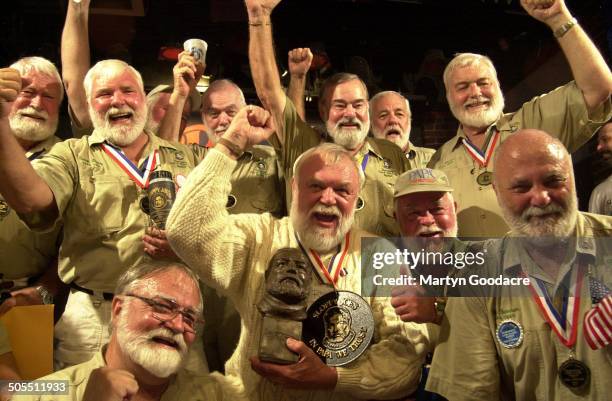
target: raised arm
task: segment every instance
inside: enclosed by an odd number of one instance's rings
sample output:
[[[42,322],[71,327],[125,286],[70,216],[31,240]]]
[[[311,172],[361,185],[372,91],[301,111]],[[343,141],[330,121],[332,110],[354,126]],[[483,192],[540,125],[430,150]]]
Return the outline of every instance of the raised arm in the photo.
[[[21,77],[17,70],[10,68],[0,69],[0,178],[0,192],[11,207],[19,213],[28,213],[38,211],[45,211],[50,213],[57,212],[52,191],[44,180],[39,177],[24,154],[24,151],[15,138],[9,124],[9,116],[11,104],[17,97],[21,90]]]
[[[309,48],[297,48],[292,50],[288,54],[288,64],[290,76],[289,86],[287,92],[287,96],[294,104],[297,112],[300,118],[305,121],[306,120],[305,105],[304,101],[306,81],[306,77],[312,61],[313,56]]]
[[[252,76],[258,96],[264,106],[272,115],[277,128],[277,136],[280,142],[284,144],[283,114],[286,102],[286,96],[282,88],[274,51],[271,21],[271,13],[281,0],[245,0],[248,16],[250,38],[249,45],[249,58]]]
[[[581,90],[590,113],[610,97],[612,90],[612,76],[610,70],[598,49],[578,23],[573,25],[573,18],[566,5],[564,0],[521,0],[521,5],[531,16],[549,26],[556,37],[568,61],[577,85]]]
[[[170,97],[168,107],[159,127],[158,136],[166,140],[178,142],[182,133],[181,128],[184,107],[190,93],[195,87],[202,75],[205,67],[200,63],[196,63],[192,55],[188,52],[180,52],[177,63],[173,69],[173,91]]]
[[[69,0],[65,24],[62,34],[61,45],[62,74],[70,108],[71,108],[76,125],[80,128],[90,128],[92,124],[88,113],[88,109],[83,82],[85,76],[91,64],[88,31],[89,9],[90,0],[83,0],[77,3],[73,0]]]

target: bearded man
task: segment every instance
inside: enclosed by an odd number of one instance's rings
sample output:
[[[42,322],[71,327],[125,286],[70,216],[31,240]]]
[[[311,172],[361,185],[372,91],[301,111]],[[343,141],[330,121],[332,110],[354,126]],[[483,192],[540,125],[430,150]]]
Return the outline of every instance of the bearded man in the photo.
[[[497,152],[497,146],[518,130],[524,128],[535,128],[548,132],[560,139],[569,152],[574,152],[590,138],[612,115],[610,96],[612,89],[612,74],[601,54],[568,10],[563,0],[521,0],[521,4],[528,14],[547,25],[551,29],[568,61],[575,80],[546,94],[532,99],[515,112],[503,114],[504,101],[495,69],[489,58],[478,54],[465,53],[457,55],[447,66],[443,75],[447,99],[452,112],[460,124],[457,135],[442,146],[432,158],[428,166],[445,172],[453,185],[455,198],[459,206],[458,213],[459,237],[502,236],[509,229],[503,217],[492,187],[493,170],[491,164],[492,156]]]
[[[168,221],[168,237],[177,254],[197,271],[203,281],[224,293],[233,301],[242,318],[243,328],[238,347],[226,365],[226,374],[238,376],[244,384],[247,398],[254,401],[265,400],[284,401],[300,399],[321,400],[390,399],[407,395],[416,388],[426,338],[422,327],[412,324],[401,325],[387,298],[368,297],[375,321],[375,343],[352,363],[341,367],[331,367],[324,364],[309,346],[298,339],[287,339],[287,348],[299,356],[298,363],[283,365],[261,362],[257,356],[263,317],[253,306],[259,303],[265,291],[265,273],[274,254],[281,248],[303,248],[317,271],[311,271],[319,287],[357,292],[361,290],[361,263],[360,240],[364,232],[354,227],[355,209],[363,175],[352,154],[336,144],[325,144],[309,149],[296,161],[292,182],[293,200],[289,217],[277,219],[268,214],[228,214],[225,205],[233,168],[244,150],[273,133],[270,113],[260,108],[248,105],[236,115],[229,127],[205,159],[193,172],[173,208]],[[332,273],[326,275],[327,270],[328,264]]]
[[[43,231],[51,228],[61,220],[64,225],[64,235],[59,254],[59,276],[71,289],[64,314],[55,327],[56,350],[54,354],[59,368],[89,360],[107,338],[113,288],[120,274],[128,268],[139,264],[147,254],[153,257],[174,257],[161,230],[154,229],[145,234],[148,217],[141,208],[141,199],[145,197],[150,175],[153,170],[170,170],[178,187],[204,154],[203,149],[167,142],[144,130],[147,114],[144,90],[140,74],[134,68],[119,60],[103,60],[90,69],[84,81],[90,116],[95,128],[92,135],[59,143],[32,166],[26,158],[15,156],[23,153],[8,123],[10,111],[7,103],[16,99],[22,84],[19,72],[10,68],[0,70],[0,103],[3,107],[0,116],[0,168],[3,178],[0,184],[0,192],[31,229]]]
[[[59,244],[58,240],[59,226],[46,233],[35,233],[29,230],[21,223],[15,210],[0,195],[0,269],[3,274],[2,280],[12,282],[12,286],[3,288],[11,290],[12,297],[5,301],[0,309],[0,314],[5,313],[11,306],[48,303],[52,302],[51,293],[57,292],[51,280],[40,281],[42,274],[49,270],[53,275],[56,264]],[[41,57],[24,57],[9,67],[18,72],[21,78],[21,89],[12,103],[5,106],[9,108],[8,115],[9,125],[19,146],[20,159],[24,155],[29,162],[34,162],[48,152],[54,144],[60,141],[54,134],[57,129],[59,110],[64,94],[61,78],[55,66],[49,61]]]
[[[559,400],[605,400],[612,390],[612,366],[609,360],[611,285],[609,262],[612,217],[578,212],[574,177],[571,159],[562,143],[545,132],[536,130],[521,130],[510,137],[500,146],[495,161],[494,187],[504,216],[511,228],[510,235],[487,245],[486,272],[490,277],[525,278],[530,282],[524,287],[506,286],[495,288],[496,297],[490,296],[490,289],[480,287],[476,297],[451,298],[448,302],[439,342],[426,388],[451,400],[515,400],[536,399]],[[602,308],[607,308],[607,318]]]
[[[38,400],[79,401],[136,399],[159,400],[240,400],[240,387],[219,375],[209,375],[203,372],[194,373],[184,369],[188,350],[196,338],[196,332],[202,328],[202,303],[197,276],[187,267],[179,263],[157,262],[147,262],[128,269],[119,278],[112,303],[112,330],[109,342],[89,361],[54,373],[39,380],[64,380],[68,382],[66,395],[24,396],[13,396],[15,400]]]

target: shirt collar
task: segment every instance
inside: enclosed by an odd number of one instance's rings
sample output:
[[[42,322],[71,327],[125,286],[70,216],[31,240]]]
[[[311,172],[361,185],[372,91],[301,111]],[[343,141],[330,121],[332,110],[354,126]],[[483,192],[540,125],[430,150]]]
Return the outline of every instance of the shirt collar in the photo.
[[[38,143],[26,151],[25,155],[29,158],[31,156],[37,153],[41,153],[49,150],[55,143],[60,142],[60,139],[54,135],[53,135],[48,138]]]
[[[146,148],[152,150],[158,149],[161,147],[177,150],[176,145],[159,137],[148,131],[144,133],[148,136],[149,140],[147,143]],[[100,144],[105,143],[106,141],[102,134],[102,131],[99,129],[94,129],[93,133],[87,138],[88,143],[90,147]]]

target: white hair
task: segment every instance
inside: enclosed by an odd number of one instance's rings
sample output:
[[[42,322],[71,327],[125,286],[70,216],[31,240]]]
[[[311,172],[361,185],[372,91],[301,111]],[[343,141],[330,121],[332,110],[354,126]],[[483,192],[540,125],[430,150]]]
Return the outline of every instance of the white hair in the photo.
[[[104,76],[111,77],[118,75],[126,70],[128,70],[136,77],[140,91],[144,97],[145,94],[143,82],[141,74],[133,67],[123,61],[115,59],[108,59],[97,62],[87,73],[83,81],[88,105],[91,101],[91,95],[94,77]]]
[[[446,90],[448,94],[450,77],[455,69],[475,65],[484,65],[489,68],[496,82],[499,87],[499,83],[496,70],[491,59],[488,57],[483,55],[472,53],[458,53],[448,64],[445,69],[443,75],[443,79]]]
[[[15,69],[23,76],[32,71],[34,71],[40,74],[46,75],[56,80],[59,84],[61,88],[60,95],[60,103],[62,102],[64,95],[63,81],[55,65],[50,61],[45,58],[37,56],[23,57],[9,66]]]
[[[370,117],[372,120],[372,111],[374,107],[374,104],[383,97],[389,95],[395,95],[404,100],[406,104],[408,114],[409,114],[410,117],[412,115],[410,105],[408,99],[405,97],[400,93],[396,91],[388,90],[389,91],[384,91],[380,92],[373,96],[370,100]]]

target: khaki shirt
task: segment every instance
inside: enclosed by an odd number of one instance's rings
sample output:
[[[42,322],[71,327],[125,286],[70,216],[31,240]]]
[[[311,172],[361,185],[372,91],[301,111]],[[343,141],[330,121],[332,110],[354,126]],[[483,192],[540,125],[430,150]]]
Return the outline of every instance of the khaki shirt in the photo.
[[[531,279],[536,278],[544,281],[552,295],[566,273],[577,265],[574,261],[588,264],[589,273],[582,284],[575,358],[588,366],[591,373],[590,385],[583,390],[573,392],[558,380],[558,367],[570,357],[570,350],[562,343],[546,321],[528,291],[505,286],[497,297],[450,298],[446,308],[446,316],[441,328],[441,341],[436,349],[427,385],[428,390],[438,393],[451,400],[606,400],[612,391],[612,347],[592,351],[584,337],[584,314],[593,307],[589,283],[594,279],[610,287],[612,266],[611,252],[608,237],[612,235],[612,218],[590,214],[580,213],[577,226],[577,240],[572,248],[576,252],[569,252],[571,262],[562,266],[557,282],[552,282],[530,258],[517,242],[502,240],[496,242],[500,252],[493,255],[490,248],[487,256],[492,258],[495,271],[507,273],[511,269],[519,272],[522,265]],[[517,348],[505,348],[496,337],[497,326],[506,319],[522,325],[523,339]],[[603,236],[605,241],[595,241],[594,238]]]
[[[581,91],[573,81],[544,95],[537,97],[526,103],[516,112],[502,115],[487,131],[487,135],[496,130],[501,131],[500,143],[513,133],[522,128],[537,128],[557,137],[567,148],[571,154],[592,137],[595,131],[612,117],[612,105],[609,98],[596,112],[589,115]],[[462,139],[467,137],[460,126],[456,136],[444,144],[434,155],[429,163],[429,167],[439,169],[446,173],[454,189],[453,195],[458,207],[457,212],[459,237],[503,236],[509,229],[503,218],[492,185],[480,185],[477,180],[479,175],[486,171],[493,171],[493,156],[487,167],[483,167],[470,156],[462,143]]]
[[[612,174],[608,178],[595,187],[595,188],[591,194],[589,202],[589,212],[594,213],[610,216],[612,216]]]
[[[161,397],[160,401],[188,400],[193,401],[218,401],[225,400],[230,401],[242,399],[238,392],[240,388],[235,386],[235,382],[230,386],[229,381],[219,375],[198,374],[182,369],[172,379]],[[93,370],[106,366],[102,351],[99,351],[87,362],[53,373],[37,380],[60,381],[67,381],[68,395],[50,395],[13,396],[12,400],[27,401],[78,401],[82,400],[91,374]],[[56,382],[58,385],[63,382]]]
[[[15,280],[17,286],[25,286],[27,279],[42,274],[53,260],[57,258],[59,243],[58,235],[61,229],[61,225],[56,226],[53,230],[47,233],[36,233],[29,230],[20,220],[16,212],[15,213],[0,195],[0,272],[4,274],[4,279]],[[52,136],[28,150],[25,155],[35,164],[37,159],[48,152],[57,143],[61,141],[58,137]]]
[[[364,155],[368,154],[368,161],[364,172],[366,177],[365,184],[360,193],[355,216],[355,225],[368,232],[385,237],[399,236],[399,228],[393,216],[393,189],[397,176],[410,168],[410,163],[399,147],[390,141],[367,137],[364,145],[355,157],[361,165]],[[292,102],[287,98],[284,114],[283,128],[285,135],[285,141],[279,156],[280,162],[284,170],[286,182],[289,186],[295,160],[305,151],[320,144],[322,140],[319,134],[299,117]],[[291,188],[287,186],[287,205],[290,205]]]
[[[232,187],[227,206],[229,212],[233,214],[240,213],[260,213],[269,212],[278,218],[286,215],[284,188],[275,151],[271,146],[257,145],[247,151],[238,159],[238,163],[232,174]]]
[[[59,276],[66,283],[74,282],[83,287],[97,291],[112,292],[120,273],[141,262],[145,256],[143,249],[142,238],[148,223],[148,215],[141,209],[140,202],[146,195],[146,191],[137,186],[123,170],[106,154],[101,146],[104,140],[97,130],[92,135],[77,139],[70,139],[58,144],[46,155],[34,164],[35,170],[47,183],[53,192],[57,208],[64,223],[64,234],[59,257]],[[138,165],[155,149],[159,151],[159,163],[157,169],[170,171],[178,184],[182,183],[181,176],[186,177],[193,168],[204,156],[206,149],[196,146],[190,147],[165,141],[149,133],[149,139]],[[54,225],[53,219],[38,213],[20,216],[33,230],[44,230]]]
[[[426,168],[430,160],[435,153],[435,149],[423,147],[419,147],[415,146],[409,141],[408,146],[409,151],[405,155],[409,162],[409,169],[413,169]]]

